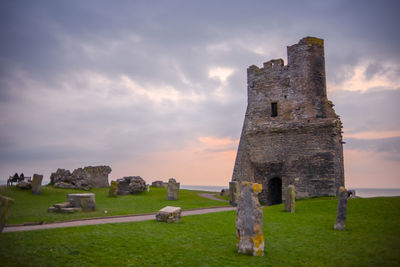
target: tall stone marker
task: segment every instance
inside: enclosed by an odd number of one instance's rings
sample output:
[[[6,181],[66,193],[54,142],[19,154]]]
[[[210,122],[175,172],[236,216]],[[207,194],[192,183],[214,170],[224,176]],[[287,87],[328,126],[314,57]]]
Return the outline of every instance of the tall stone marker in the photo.
[[[1,233],[5,225],[14,202],[14,200],[10,198],[0,195],[0,233]]]
[[[117,195],[118,187],[118,183],[115,181],[111,181],[109,189],[109,197],[116,197]]]
[[[238,202],[237,209],[236,227],[237,229],[237,248],[239,253],[247,254],[255,256],[263,256],[264,254],[263,218],[263,211],[258,199],[258,195],[262,190],[262,185],[260,184],[248,182],[241,182],[240,187],[240,198]]]
[[[170,178],[168,182],[167,200],[178,200],[178,196],[180,185],[180,183],[177,183],[175,179],[174,178]]]
[[[336,221],[334,225],[334,229],[337,230],[345,230],[346,221],[347,215],[347,191],[345,187],[341,187],[339,188],[338,199],[338,205]]]
[[[293,185],[289,185],[286,190],[285,195],[285,205],[284,210],[288,212],[294,213],[295,211],[295,189]]]
[[[229,199],[230,205],[235,206],[237,206],[240,196],[240,186],[238,181],[233,181],[229,183]]]
[[[41,194],[41,184],[43,179],[43,175],[33,174],[32,183],[32,194]]]

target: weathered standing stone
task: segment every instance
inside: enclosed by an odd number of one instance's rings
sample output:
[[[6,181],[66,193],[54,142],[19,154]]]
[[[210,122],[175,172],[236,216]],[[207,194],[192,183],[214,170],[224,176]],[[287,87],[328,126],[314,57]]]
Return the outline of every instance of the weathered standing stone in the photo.
[[[237,247],[239,253],[248,254],[255,256],[263,256],[264,254],[263,218],[263,211],[258,199],[258,195],[262,190],[262,185],[260,184],[248,182],[241,182],[240,187],[240,198],[238,202],[237,209],[236,225],[237,231]]]
[[[230,205],[235,206],[237,206],[238,200],[239,202],[240,194],[240,187],[239,182],[235,181],[233,181],[229,183],[229,199]]]
[[[339,188],[338,199],[338,205],[336,221],[335,220],[334,229],[337,230],[345,230],[346,221],[347,215],[347,191],[345,187],[341,187]]]
[[[180,222],[181,218],[181,209],[182,208],[178,207],[167,206],[162,209],[156,214],[156,220],[159,221],[170,223],[173,223]]]
[[[116,197],[117,195],[118,187],[118,183],[115,181],[111,181],[111,183],[109,189],[109,197]]]
[[[293,185],[289,185],[286,190],[285,199],[285,201],[284,210],[288,212],[294,213],[295,211],[295,189]]]
[[[14,200],[10,198],[0,195],[0,233],[2,232],[7,220],[14,202]]]
[[[174,178],[170,178],[168,182],[167,200],[176,200],[178,199],[178,195],[180,186],[180,183],[177,183],[175,179]]]
[[[32,183],[32,193],[35,194],[41,194],[41,185],[43,177],[43,175],[33,174]]]
[[[290,183],[296,187],[296,198],[304,198],[327,195],[335,195],[339,187],[344,185],[344,175],[342,133],[342,124],[339,117],[335,112],[332,102],[327,99],[324,48],[324,40],[312,37],[305,37],[296,44],[287,47],[288,62],[285,66],[282,58],[268,61],[260,68],[254,65],[247,68],[248,103],[232,177],[232,181],[240,181],[244,179],[262,184],[264,190],[258,195],[261,202],[270,205],[282,203],[282,194]]]
[[[94,211],[96,208],[95,198],[95,194],[91,193],[85,193],[83,194],[68,194],[67,197],[68,202],[71,203],[72,208],[80,208],[84,211]]]

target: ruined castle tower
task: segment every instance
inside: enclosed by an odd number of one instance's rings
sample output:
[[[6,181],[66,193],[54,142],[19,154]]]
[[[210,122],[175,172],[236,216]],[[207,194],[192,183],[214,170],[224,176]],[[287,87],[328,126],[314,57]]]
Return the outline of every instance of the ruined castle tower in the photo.
[[[344,185],[344,168],[343,164],[342,127],[340,119],[334,111],[332,102],[327,99],[325,71],[324,48],[323,39],[307,37],[300,40],[298,44],[287,47],[288,62],[285,66],[282,59],[267,61],[262,68],[252,65],[247,69],[248,83],[248,104],[232,178],[233,181],[249,181],[263,184],[263,190],[259,195],[260,201],[268,205],[281,203],[284,190],[290,185],[295,185],[296,198],[301,198],[328,195],[336,195],[338,188]]]

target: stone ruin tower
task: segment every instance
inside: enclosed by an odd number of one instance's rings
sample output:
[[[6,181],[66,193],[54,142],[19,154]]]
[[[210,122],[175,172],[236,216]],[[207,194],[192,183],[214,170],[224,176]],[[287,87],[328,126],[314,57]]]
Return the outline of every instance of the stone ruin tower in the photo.
[[[263,69],[253,65],[247,69],[248,85],[248,104],[232,177],[232,181],[249,181],[263,184],[263,190],[259,195],[260,201],[264,204],[271,205],[281,203],[284,190],[290,185],[295,185],[296,198],[302,198],[336,194],[339,187],[344,185],[344,174],[342,136],[342,124],[339,117],[334,111],[332,102],[327,99],[325,71],[324,46],[323,38],[305,37],[297,44],[287,47],[288,64],[284,65],[283,59],[270,60],[264,64]]]

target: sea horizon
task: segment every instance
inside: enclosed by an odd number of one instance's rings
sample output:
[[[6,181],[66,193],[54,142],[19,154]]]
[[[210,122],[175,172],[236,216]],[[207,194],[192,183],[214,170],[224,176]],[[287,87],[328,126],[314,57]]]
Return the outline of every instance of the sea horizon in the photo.
[[[377,188],[357,187],[347,187],[347,190],[355,190],[357,197],[367,198],[376,197],[383,197],[400,196],[400,188]],[[228,189],[229,187],[228,185],[224,186],[220,185],[184,185],[184,184],[179,187],[182,189],[198,191],[219,192],[223,189]],[[0,180],[0,185],[6,185],[6,180]],[[49,184],[49,180],[44,180],[43,185]]]

